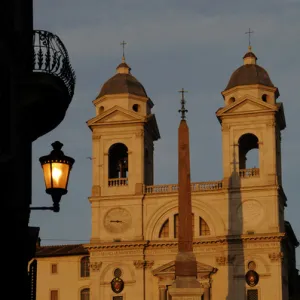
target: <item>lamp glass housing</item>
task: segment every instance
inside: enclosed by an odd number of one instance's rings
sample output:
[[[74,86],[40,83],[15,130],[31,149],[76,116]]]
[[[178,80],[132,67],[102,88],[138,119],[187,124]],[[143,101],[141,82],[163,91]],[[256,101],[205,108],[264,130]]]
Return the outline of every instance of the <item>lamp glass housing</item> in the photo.
[[[75,160],[72,158],[65,155],[61,150],[63,144],[57,141],[52,144],[53,149],[49,155],[44,156],[39,159],[43,170],[46,189],[46,193],[51,195],[58,199],[59,199],[59,196],[67,194],[67,190],[70,172]]]
[[[46,189],[46,191],[54,189],[58,189],[67,190],[68,181],[70,172],[70,165],[66,163],[60,162],[53,162],[51,161],[42,165],[43,170]]]

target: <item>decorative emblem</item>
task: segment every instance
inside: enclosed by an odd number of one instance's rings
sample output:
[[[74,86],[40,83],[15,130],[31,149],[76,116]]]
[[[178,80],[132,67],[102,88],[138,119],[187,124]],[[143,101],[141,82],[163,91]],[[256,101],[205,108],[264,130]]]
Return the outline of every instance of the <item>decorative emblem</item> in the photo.
[[[245,280],[247,284],[251,287],[253,287],[257,285],[259,281],[259,275],[256,271],[252,270],[250,270],[246,273],[245,278]]]
[[[111,287],[114,293],[118,293],[117,294],[122,292],[124,288],[124,282],[121,278],[117,277],[115,277],[111,282]]]

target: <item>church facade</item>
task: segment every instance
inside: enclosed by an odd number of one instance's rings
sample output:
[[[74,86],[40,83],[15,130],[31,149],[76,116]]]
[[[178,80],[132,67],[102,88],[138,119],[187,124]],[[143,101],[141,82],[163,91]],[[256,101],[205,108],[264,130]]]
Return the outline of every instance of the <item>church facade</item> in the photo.
[[[175,259],[177,253],[178,221],[178,184],[154,185],[154,144],[160,137],[159,131],[155,116],[151,111],[153,104],[141,83],[131,74],[131,70],[124,59],[117,69],[116,74],[105,83],[94,102],[95,116],[87,122],[92,134],[92,189],[90,198],[92,230],[89,244],[43,246],[37,247],[37,300],[43,299],[118,300],[171,300],[168,289],[174,281]],[[267,72],[256,63],[256,57],[250,47],[243,58],[244,62],[232,75],[226,88],[222,93],[224,104],[216,113],[222,131],[223,179],[211,182],[192,182],[192,201],[193,247],[197,260],[197,278],[201,285],[204,300],[283,300],[296,299],[297,287],[300,281],[295,260],[295,249],[298,243],[290,223],[285,220],[284,213],[287,201],[282,184],[281,155],[281,132],[286,127],[283,104],[278,101],[280,91],[273,84]],[[258,149],[258,165],[254,168],[247,166],[247,153],[253,149]]]

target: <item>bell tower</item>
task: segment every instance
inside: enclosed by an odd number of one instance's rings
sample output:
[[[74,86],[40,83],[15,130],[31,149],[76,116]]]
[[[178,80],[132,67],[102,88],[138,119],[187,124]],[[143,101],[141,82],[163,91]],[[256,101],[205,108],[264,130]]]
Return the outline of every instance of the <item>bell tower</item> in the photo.
[[[223,178],[224,186],[228,188],[228,206],[232,216],[238,214],[238,218],[231,219],[229,232],[235,234],[284,232],[284,208],[286,204],[286,198],[283,191],[282,184],[281,155],[281,131],[286,127],[283,104],[278,102],[279,92],[278,88],[274,86],[266,70],[257,64],[257,58],[250,46],[243,58],[244,64],[233,72],[226,88],[222,93],[224,105],[215,113],[222,127]],[[251,161],[253,154],[255,162]]]
[[[92,192],[89,198],[92,210],[92,227],[91,242],[122,240],[143,240],[142,227],[142,202],[144,185],[153,185],[153,165],[154,143],[160,136],[155,116],[151,111],[154,105],[142,85],[131,73],[131,69],[126,62],[124,57],[116,69],[116,74],[104,83],[99,94],[93,102],[96,112],[96,116],[88,121],[87,123],[92,132]]]
[[[154,141],[160,138],[159,132],[155,117],[150,111],[154,105],[142,85],[131,73],[131,69],[126,62],[123,55],[122,63],[118,65],[116,74],[111,78],[105,82],[99,94],[93,102],[96,109],[96,116],[87,122],[88,126],[92,131],[93,155],[92,159],[93,163],[93,189],[92,194],[96,196],[105,196],[141,193],[144,184],[149,185],[153,184],[153,163]]]
[[[249,45],[248,52],[243,56],[244,64],[233,73],[226,88],[222,93],[224,100],[224,106],[216,112],[217,117],[222,127],[223,168],[224,180],[228,179],[234,171],[239,174],[240,179],[248,179],[241,184],[252,185],[281,185],[282,181],[281,160],[281,131],[286,127],[283,104],[277,101],[279,94],[278,88],[274,86],[266,70],[257,64],[257,58]],[[255,165],[247,160],[248,156],[251,152],[256,152],[256,161]]]

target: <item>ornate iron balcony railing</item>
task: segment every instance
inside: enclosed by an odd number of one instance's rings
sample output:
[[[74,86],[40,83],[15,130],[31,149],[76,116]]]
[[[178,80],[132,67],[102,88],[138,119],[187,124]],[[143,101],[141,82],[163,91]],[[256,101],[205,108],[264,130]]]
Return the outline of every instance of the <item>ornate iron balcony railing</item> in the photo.
[[[59,78],[63,81],[67,88],[71,100],[74,94],[75,82],[76,78],[75,73],[70,63],[68,54],[66,49],[59,37],[52,33],[47,31],[41,30],[33,30],[33,72],[41,72],[51,74]]]

